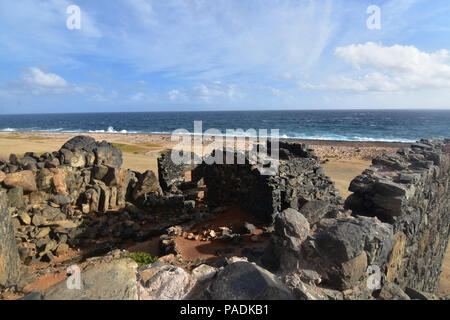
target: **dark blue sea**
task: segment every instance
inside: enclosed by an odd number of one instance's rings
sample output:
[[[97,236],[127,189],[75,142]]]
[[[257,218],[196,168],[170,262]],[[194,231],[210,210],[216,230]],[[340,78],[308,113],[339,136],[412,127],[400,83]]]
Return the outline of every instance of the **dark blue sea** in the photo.
[[[183,128],[193,133],[193,121],[203,121],[203,130],[215,128],[225,134],[227,129],[269,129],[279,129],[282,137],[309,139],[359,141],[401,141],[408,142],[423,138],[450,138],[450,110],[392,111],[359,110],[335,111],[326,110],[304,111],[248,111],[172,112],[118,113],[99,113],[20,115],[0,115],[0,131],[44,131],[67,132],[111,132],[134,133],[170,133],[177,129]]]

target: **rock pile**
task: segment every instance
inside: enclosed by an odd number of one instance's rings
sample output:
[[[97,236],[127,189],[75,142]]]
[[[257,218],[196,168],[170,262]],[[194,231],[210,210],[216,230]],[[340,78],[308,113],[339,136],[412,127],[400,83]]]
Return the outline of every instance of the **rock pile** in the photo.
[[[99,143],[90,137],[80,136],[69,140],[58,152],[39,154],[27,153],[21,158],[11,154],[10,161],[0,163],[0,182],[7,196],[9,211],[15,231],[15,236],[19,243],[19,251],[22,263],[31,264],[40,260],[52,261],[55,255],[62,255],[71,247],[96,243],[99,238],[114,235],[118,240],[128,235],[138,237],[145,214],[130,205],[127,201],[138,203],[151,194],[161,194],[158,181],[154,173],[150,171],[143,174],[120,168],[122,161],[122,152],[105,141]],[[111,215],[102,220],[95,215],[120,208],[129,210],[121,215]]]

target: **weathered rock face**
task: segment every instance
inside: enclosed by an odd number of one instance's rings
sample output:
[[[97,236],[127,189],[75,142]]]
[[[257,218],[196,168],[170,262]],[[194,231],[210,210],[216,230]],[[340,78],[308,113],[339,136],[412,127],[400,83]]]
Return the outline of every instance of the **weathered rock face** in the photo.
[[[401,149],[395,154],[383,155],[373,160],[373,165],[352,181],[349,190],[355,192],[346,200],[346,206],[353,210],[354,215],[375,216],[382,220],[391,224],[395,235],[395,243],[393,253],[389,261],[386,275],[387,279],[400,285],[403,289],[407,286],[419,290],[434,292],[439,280],[442,261],[448,244],[450,220],[450,169],[449,140],[422,140],[408,148]]]
[[[228,265],[220,272],[207,288],[206,293],[207,298],[215,300],[291,300],[292,296],[288,289],[277,279],[275,275],[264,269],[252,263],[242,261],[238,261]]]
[[[139,198],[148,194],[160,194],[160,188],[157,177],[156,176],[153,171],[148,170],[139,177],[136,187],[134,188],[132,196],[134,200],[138,200]]]
[[[134,261],[127,259],[117,259],[107,263],[100,263],[89,269],[81,272],[81,289],[70,289],[67,285],[67,280],[61,282],[50,288],[45,294],[43,300],[137,300],[138,297],[136,271],[137,273],[137,265]]]
[[[59,153],[63,155],[63,162],[71,165],[75,167],[81,167],[87,164],[91,166],[94,159],[96,165],[105,165],[119,168],[122,164],[122,152],[106,141],[98,142],[91,137],[85,136],[77,136],[65,143]]]
[[[20,274],[20,263],[19,254],[14,234],[14,230],[7,204],[6,194],[2,191],[0,191],[0,287],[9,287],[13,286],[18,282]]]
[[[139,296],[141,300],[181,300],[186,298],[196,283],[196,279],[190,274],[180,268],[175,267],[171,265],[167,265],[158,263],[154,263],[139,271],[140,280],[139,285]]]
[[[289,208],[280,213],[275,216],[275,230],[279,237],[283,243],[282,246],[296,253],[300,252],[302,243],[309,235],[310,231],[310,227],[308,222],[304,216],[296,210]]]
[[[35,177],[33,172],[29,170],[24,170],[24,171],[7,174],[5,179],[3,182],[6,186],[11,188],[15,187],[19,187],[23,188],[24,191],[30,192],[37,191],[37,189]]]

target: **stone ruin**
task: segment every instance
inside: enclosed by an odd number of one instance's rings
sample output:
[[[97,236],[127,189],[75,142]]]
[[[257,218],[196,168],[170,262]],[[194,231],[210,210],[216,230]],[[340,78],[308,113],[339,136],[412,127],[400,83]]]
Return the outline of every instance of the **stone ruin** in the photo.
[[[31,264],[42,259],[48,261],[69,247],[102,245],[103,250],[113,249],[126,239],[138,241],[167,232],[161,236],[162,253],[176,253],[170,238],[179,231],[176,227],[190,221],[198,222],[224,207],[236,205],[267,223],[266,234],[270,235],[270,243],[254,264],[243,258],[228,259],[221,265],[201,265],[190,273],[160,261],[135,271],[132,294],[121,298],[161,299],[425,299],[434,297],[449,236],[450,214],[449,192],[450,140],[422,140],[393,154],[381,156],[373,160],[373,165],[352,181],[349,190],[355,192],[345,200],[340,197],[331,180],[324,173],[314,152],[303,144],[280,142],[279,171],[271,176],[261,174],[261,166],[250,163],[248,154],[232,153],[232,157],[245,157],[244,164],[209,165],[204,161],[197,165],[175,165],[171,160],[171,150],[158,158],[158,177],[151,171],[140,173],[120,168],[122,161],[120,152],[105,141],[100,143],[89,137],[76,137],[68,142],[57,152],[40,155],[28,153],[22,158],[11,155],[9,162],[0,163],[0,182],[5,190],[0,192],[0,287],[10,287],[18,284],[20,263]],[[64,287],[55,287],[49,297],[64,296]],[[102,297],[86,291],[82,294],[94,299]],[[379,269],[379,279],[367,271]],[[240,290],[229,283],[240,283]],[[215,150],[225,154],[230,151]]]

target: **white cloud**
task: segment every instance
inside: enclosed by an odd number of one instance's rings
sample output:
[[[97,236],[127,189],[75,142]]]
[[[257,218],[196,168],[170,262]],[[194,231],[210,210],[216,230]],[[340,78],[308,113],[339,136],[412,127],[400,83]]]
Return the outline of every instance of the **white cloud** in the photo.
[[[333,77],[327,85],[316,87],[319,88],[326,88],[338,90],[388,92],[401,92],[415,90],[442,88],[450,88],[450,51],[446,50],[441,50],[431,53],[423,52],[413,46],[394,45],[389,47],[374,43],[368,42],[369,43],[336,48],[335,54],[344,61],[353,65],[356,70],[356,76],[352,76],[342,75]]]
[[[50,72],[46,73],[38,68],[32,67],[26,70],[22,75],[23,82],[33,87],[57,88],[63,88],[68,86],[67,82],[61,77],[57,75]]]

